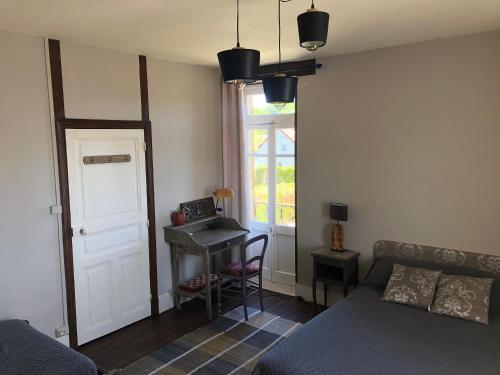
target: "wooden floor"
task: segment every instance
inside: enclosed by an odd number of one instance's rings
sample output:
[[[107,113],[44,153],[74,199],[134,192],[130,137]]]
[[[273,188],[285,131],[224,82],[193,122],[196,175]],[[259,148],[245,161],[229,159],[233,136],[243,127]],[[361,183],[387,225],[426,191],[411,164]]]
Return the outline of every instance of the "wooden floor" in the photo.
[[[162,313],[158,319],[147,318],[106,336],[81,346],[78,350],[85,355],[93,359],[97,366],[107,371],[123,368],[170,342],[208,323],[205,314],[204,301],[197,299],[183,304],[181,312],[172,309]],[[290,320],[304,323],[314,316],[313,304],[295,297],[278,294],[274,292],[264,291],[264,306],[266,311]],[[224,302],[223,307],[223,312],[229,311],[236,306],[235,302]],[[258,298],[254,295],[249,298],[251,306],[258,307]]]

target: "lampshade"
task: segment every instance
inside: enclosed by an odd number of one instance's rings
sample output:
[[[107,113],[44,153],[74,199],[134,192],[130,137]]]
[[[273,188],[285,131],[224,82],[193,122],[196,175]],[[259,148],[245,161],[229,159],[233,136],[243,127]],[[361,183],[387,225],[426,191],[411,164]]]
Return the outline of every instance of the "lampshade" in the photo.
[[[218,199],[230,198],[234,197],[235,193],[234,193],[233,189],[229,188],[220,188],[213,192],[214,197]]]
[[[263,81],[263,88],[265,95],[267,103],[278,104],[290,103],[294,102],[296,95],[298,79],[297,77],[288,77],[283,74],[277,74],[272,77],[264,78]]]
[[[281,51],[281,4],[282,0],[278,0],[278,51],[279,55],[278,64],[278,73],[273,76],[269,77],[263,79],[263,88],[267,103],[275,104],[276,105],[290,103],[294,102],[296,94],[298,81],[297,77],[289,77],[281,71],[281,65],[282,58]]]
[[[222,51],[217,54],[224,82],[232,84],[250,83],[256,81],[260,62],[260,53],[258,50],[241,48],[242,47],[236,47],[232,49]]]
[[[332,220],[339,221],[347,221],[348,219],[348,207],[346,204],[342,203],[330,203],[330,217]]]
[[[300,46],[310,51],[314,51],[319,48],[325,45],[327,40],[329,21],[329,14],[318,10],[315,8],[313,3],[311,8],[297,17],[299,34]]]

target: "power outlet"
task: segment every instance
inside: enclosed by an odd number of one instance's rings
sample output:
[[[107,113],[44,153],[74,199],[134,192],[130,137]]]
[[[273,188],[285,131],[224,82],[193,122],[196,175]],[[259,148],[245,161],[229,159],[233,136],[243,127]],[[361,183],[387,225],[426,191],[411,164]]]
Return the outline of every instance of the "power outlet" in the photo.
[[[69,332],[68,327],[61,327],[56,329],[55,330],[55,337],[58,338],[69,334]]]

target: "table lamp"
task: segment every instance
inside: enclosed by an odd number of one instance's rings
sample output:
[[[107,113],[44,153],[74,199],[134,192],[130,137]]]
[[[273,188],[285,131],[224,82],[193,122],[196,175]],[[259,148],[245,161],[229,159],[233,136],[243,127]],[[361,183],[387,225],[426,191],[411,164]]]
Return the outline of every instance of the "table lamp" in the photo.
[[[348,220],[348,206],[343,203],[337,203],[333,202],[335,203],[330,203],[330,218],[338,223],[333,224],[332,231],[332,242],[331,249],[335,251],[343,251],[343,242],[344,238],[343,231],[343,226],[339,222]]]
[[[225,211],[225,208],[224,199],[230,198],[234,198],[235,194],[232,188],[220,188],[213,192],[213,195],[216,199],[216,210],[217,212],[221,212]],[[222,207],[219,207],[219,200],[222,200]]]

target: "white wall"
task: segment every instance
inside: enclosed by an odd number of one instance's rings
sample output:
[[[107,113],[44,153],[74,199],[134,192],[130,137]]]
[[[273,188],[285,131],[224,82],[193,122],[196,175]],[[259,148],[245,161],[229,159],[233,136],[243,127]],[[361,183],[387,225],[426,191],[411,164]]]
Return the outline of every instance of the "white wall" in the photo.
[[[35,327],[52,336],[55,329],[63,325],[63,310],[57,217],[50,215],[49,206],[55,204],[56,200],[49,106],[45,61],[44,39],[0,32],[0,229],[0,319],[11,318],[27,319]]]
[[[500,102],[500,31],[320,59],[324,67],[314,76],[300,79],[298,117],[298,218],[299,284],[311,285],[312,271],[311,249],[330,243],[331,223],[328,217],[328,202],[341,201],[349,204],[349,221],[344,225],[346,247],[362,252],[361,261],[365,270],[371,260],[371,247],[377,239],[406,241],[500,255]]]
[[[67,118],[107,119],[120,120],[141,120],[141,108],[139,70],[139,61],[136,55],[82,46],[62,41],[61,46],[61,56],[64,90],[65,110]]]
[[[44,39],[0,32],[0,126],[0,194],[1,200],[0,239],[0,319],[15,317],[30,320],[34,326],[50,336],[54,336],[54,330],[64,325],[63,289],[58,244],[58,218],[49,214],[49,206],[56,202],[54,167],[44,44]],[[169,214],[180,202],[209,196],[221,181],[220,112],[219,78],[216,68],[200,67],[148,59],[156,203],[159,290],[161,310],[172,307],[169,251],[164,241],[162,227],[170,223]],[[66,116],[77,118],[124,119],[141,119],[138,56],[70,44],[62,41],[61,50]],[[186,278],[199,270],[195,260],[187,260],[184,273]]]
[[[179,203],[191,200],[210,196],[215,189],[220,186],[222,179],[221,159],[220,80],[218,72],[215,68],[198,67],[155,59],[148,59],[150,117],[152,122],[157,232],[158,266],[159,294],[164,296],[160,300],[160,307],[164,309],[173,306],[170,297],[164,295],[172,289],[169,246],[164,241],[162,226],[170,223],[170,212],[178,207]],[[201,260],[196,257],[184,262],[181,273],[184,278],[191,277],[197,271],[201,271]]]

